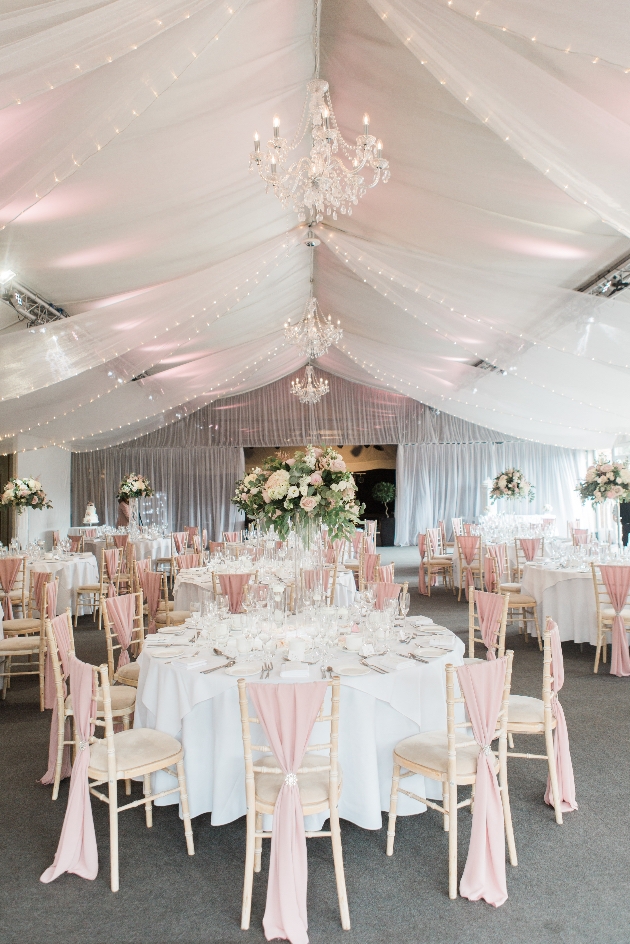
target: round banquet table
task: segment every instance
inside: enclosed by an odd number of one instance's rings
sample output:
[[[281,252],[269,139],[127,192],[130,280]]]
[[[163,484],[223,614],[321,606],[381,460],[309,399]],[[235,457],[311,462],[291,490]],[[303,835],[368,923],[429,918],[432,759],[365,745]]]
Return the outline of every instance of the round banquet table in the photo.
[[[213,589],[211,573],[204,569],[181,570],[176,578],[174,586],[174,609],[188,611],[192,602],[202,603],[204,591]],[[354,602],[356,594],[354,575],[348,571],[338,572],[335,594],[334,605],[341,607],[348,607]]]
[[[149,646],[139,656],[140,670],[134,725],[160,730],[180,739],[185,751],[184,761],[191,817],[211,812],[213,825],[223,825],[246,815],[243,745],[236,678],[220,670],[204,675],[202,666],[191,670],[176,662],[165,663],[149,654]],[[414,662],[384,675],[373,672],[363,676],[341,677],[339,759],[343,774],[343,787],[339,807],[341,817],[364,829],[381,829],[383,812],[389,809],[393,748],[401,739],[422,732],[446,728],[445,662],[462,665],[464,644],[453,636],[454,649],[427,664]],[[441,785],[416,775],[407,782],[408,788],[429,798],[441,798]],[[401,794],[397,814],[408,815],[424,812],[425,806]],[[161,771],[153,776],[154,792],[172,787],[172,777]],[[323,743],[329,738],[322,722],[313,729],[312,742]],[[277,653],[269,682],[282,682],[279,673],[281,658]],[[307,828],[320,828],[327,815],[308,818]],[[265,743],[260,727],[252,725],[252,743]],[[308,681],[321,680],[319,664],[310,668]],[[159,805],[179,802],[177,794],[156,801]],[[343,653],[343,661],[358,661],[356,654]]]
[[[99,584],[99,573],[96,558],[92,553],[75,554],[68,560],[40,560],[27,562],[27,571],[47,571],[59,577],[57,605],[57,615],[64,613],[69,606],[73,615],[75,610],[75,589],[79,586]],[[89,607],[85,607],[85,611],[90,612]],[[83,612],[82,606],[79,615]]]
[[[137,560],[149,558],[154,562],[160,558],[170,558],[171,554],[171,541],[170,537],[153,539],[141,538],[131,542],[135,548],[135,556]],[[106,546],[106,540],[99,538],[94,539],[85,539],[84,544],[85,548],[93,553],[97,560],[100,571],[102,552]]]
[[[534,562],[524,564],[521,586],[523,593],[536,598],[538,618],[542,633],[548,615],[558,624],[561,641],[587,642],[596,645],[597,635],[597,626],[595,592],[590,567],[587,572],[574,568],[559,569],[552,565]]]

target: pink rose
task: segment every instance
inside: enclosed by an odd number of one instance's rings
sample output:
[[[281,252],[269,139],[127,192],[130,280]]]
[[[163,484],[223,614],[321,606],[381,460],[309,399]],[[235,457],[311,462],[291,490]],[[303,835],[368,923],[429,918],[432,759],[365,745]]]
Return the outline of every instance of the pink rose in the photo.
[[[321,485],[323,481],[321,474],[319,472],[315,472],[311,474],[309,481],[313,485]]]
[[[305,511],[309,512],[313,510],[318,502],[314,496],[306,496],[301,499],[300,505]]]
[[[330,467],[331,471],[340,473],[346,471],[346,465],[344,459],[337,459],[331,462]]]
[[[317,459],[318,458],[323,455],[323,451],[322,449],[318,447],[314,447],[313,452]]]
[[[268,493],[265,488],[262,491],[262,495],[265,502],[265,503],[269,503],[270,502],[270,498]]]
[[[292,467],[295,463],[296,460],[293,458],[291,458],[287,460],[286,464],[290,467]]]
[[[37,497],[33,497],[32,502],[33,505],[36,505],[38,500]]]

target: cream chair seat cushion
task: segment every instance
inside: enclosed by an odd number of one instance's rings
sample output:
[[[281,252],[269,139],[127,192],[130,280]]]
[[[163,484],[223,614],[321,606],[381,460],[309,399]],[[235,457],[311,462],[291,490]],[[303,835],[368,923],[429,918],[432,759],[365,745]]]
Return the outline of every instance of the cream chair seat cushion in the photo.
[[[394,750],[396,756],[413,765],[425,767],[446,774],[448,765],[447,731],[434,731],[413,736],[398,743]],[[472,738],[469,744],[457,748],[457,777],[468,777],[476,773],[478,756],[480,749],[479,745]],[[461,732],[457,738],[458,743],[462,738]]]
[[[123,685],[117,686],[110,686],[110,690],[112,713],[114,714],[134,707],[136,698],[136,689]],[[102,694],[102,690],[99,689],[97,695],[97,713],[102,714],[104,710]],[[65,700],[65,706],[67,710],[72,711],[72,696],[70,693]]]
[[[312,773],[298,774],[298,783],[301,801],[303,806],[315,806],[327,803],[329,792],[329,770]],[[255,789],[257,798],[266,805],[274,805],[284,779],[284,774],[262,774],[255,772]],[[328,755],[319,755],[308,753],[304,757],[301,767],[305,768],[325,765],[329,763]],[[268,755],[254,762],[254,766],[280,767],[274,755]],[[338,765],[339,791],[341,793],[342,774],[341,769]]]
[[[116,758],[116,769],[119,774],[135,768],[153,765],[162,761],[166,763],[181,752],[181,744],[169,734],[148,728],[139,728],[117,733],[113,736]],[[100,739],[90,746],[90,771],[99,775],[107,773],[107,739]]]
[[[509,592],[509,607],[516,606],[533,607],[537,606],[535,598],[525,594],[519,593],[515,593]]]
[[[604,607],[601,611],[602,617],[607,620],[614,619],[615,615],[615,611],[613,607]],[[625,606],[621,613],[624,621],[630,621],[630,608]],[[6,631],[7,623],[4,624]]]
[[[534,697],[528,696],[513,695],[509,695],[508,724],[544,724],[544,704],[542,700]]]
[[[131,662],[120,668],[116,671],[115,676],[116,681],[118,681],[137,686],[140,672],[140,665],[136,662]]]
[[[3,626],[5,637],[10,635],[32,633],[39,633],[41,629],[41,623],[40,619],[25,618],[21,619],[5,620]]]
[[[190,611],[183,611],[171,610],[169,616],[169,623],[172,625],[178,625],[184,623],[191,615]],[[155,619],[156,625],[166,625],[166,615],[163,613],[157,613]]]
[[[174,609],[174,601],[168,601],[168,605],[169,611],[173,611]],[[143,609],[143,613],[148,616],[148,604],[144,604]]]
[[[77,593],[96,593],[100,592],[100,584],[93,585],[82,585],[77,587],[76,590]]]
[[[521,593],[521,587],[520,583],[511,583],[500,583],[500,592]]]
[[[28,635],[30,636],[18,636],[11,638],[0,639],[0,655],[11,655],[15,654],[37,652],[39,648],[40,636]]]

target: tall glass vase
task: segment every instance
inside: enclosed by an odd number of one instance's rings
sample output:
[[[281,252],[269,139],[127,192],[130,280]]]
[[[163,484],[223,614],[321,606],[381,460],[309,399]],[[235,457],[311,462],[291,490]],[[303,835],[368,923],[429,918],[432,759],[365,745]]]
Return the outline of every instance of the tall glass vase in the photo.
[[[138,498],[129,498],[129,508],[130,512],[129,517],[129,525],[128,527],[129,535],[132,540],[137,539],[140,533],[139,518],[139,502]]]
[[[30,538],[30,510],[28,506],[18,506],[16,514],[16,536],[21,550],[25,551],[28,546]]]
[[[303,569],[312,569],[319,573],[323,566],[323,543],[321,518],[309,516],[305,514],[295,514],[293,522],[294,580],[295,580],[294,611],[299,613],[303,608],[303,598],[301,574]]]

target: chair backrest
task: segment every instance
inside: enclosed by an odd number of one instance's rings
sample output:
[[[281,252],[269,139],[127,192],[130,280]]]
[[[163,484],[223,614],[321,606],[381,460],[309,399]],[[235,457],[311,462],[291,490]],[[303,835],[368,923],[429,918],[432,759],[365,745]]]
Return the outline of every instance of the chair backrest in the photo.
[[[426,542],[425,546],[426,556],[430,558],[436,557],[444,555],[444,548],[442,542],[442,534],[440,528],[431,528],[426,530]]]
[[[173,559],[178,555],[185,554],[188,543],[188,534],[185,530],[180,532],[172,532],[171,537],[171,558]]]
[[[459,560],[460,574],[462,574],[464,568],[469,567],[476,573],[481,574],[483,569],[483,541],[481,536],[465,535],[456,535],[455,540]],[[474,546],[474,553],[471,559],[471,564],[467,563],[465,554],[463,548]],[[477,538],[476,545],[474,539]]]
[[[378,522],[376,520],[366,519],[363,523],[366,536],[374,540],[376,539],[377,524]]]
[[[312,773],[329,771],[329,795],[331,802],[331,809],[335,807],[338,801],[339,767],[338,762],[339,713],[340,707],[340,679],[336,676],[326,683],[331,694],[330,709],[326,709],[327,697],[325,697],[315,722],[330,723],[330,739],[323,743],[309,743],[305,752],[321,754],[321,764],[316,767],[299,768],[297,773],[307,772]],[[255,801],[255,773],[272,774],[284,773],[278,768],[257,766],[252,753],[271,753],[271,749],[267,744],[256,745],[251,743],[250,724],[260,724],[260,719],[250,714],[248,696],[248,684],[242,677],[238,682],[239,698],[245,765],[246,802],[249,808],[253,808]]]
[[[442,546],[445,550],[447,546],[447,539],[446,535],[445,524],[443,520],[438,521],[438,526],[440,530]]]
[[[499,598],[496,594],[471,588],[469,594],[469,647],[468,658],[475,658],[475,644],[481,644],[484,649],[491,650],[499,658],[504,655],[507,618],[509,603],[509,594],[501,596],[502,604],[498,610],[497,619],[493,620],[492,625],[482,632],[479,608],[481,601],[488,599],[491,603]],[[496,606],[500,606],[497,601]]]
[[[587,544],[590,543],[590,535],[588,529],[581,529],[575,528],[573,531],[573,544],[574,546]]]
[[[63,683],[64,677],[62,651],[67,648],[69,654],[75,654],[75,648],[71,614],[69,608],[65,613],[53,620],[46,618],[45,623],[45,634],[47,650],[50,657],[59,712],[59,717],[64,718],[64,702],[65,696]],[[63,622],[63,630],[67,633],[67,639],[62,642],[55,629],[54,623]]]
[[[510,581],[510,571],[507,544],[503,543],[499,544],[489,544],[485,546],[484,569],[484,579],[485,589],[492,591],[499,594],[501,582],[505,583]]]
[[[552,712],[552,701],[554,697],[552,663],[552,632],[555,624],[551,617],[547,617],[545,628],[543,634],[543,670],[542,699],[544,707],[544,720],[545,728],[551,731],[553,715]]]
[[[53,545],[53,548],[57,546],[60,542],[60,533],[58,530],[54,530],[53,533],[52,541]]]
[[[516,570],[514,577],[516,581],[520,581],[522,577],[524,564],[527,563],[527,557],[523,545],[523,540],[534,540],[539,542],[538,549],[535,554],[535,557],[539,557],[544,556],[544,537],[532,539],[515,538]]]
[[[593,579],[595,595],[597,620],[599,625],[603,621],[612,625],[614,617],[611,615],[603,616],[603,608],[609,609],[613,608],[613,603],[603,578],[599,564],[591,563],[591,568]],[[627,606],[630,601],[630,592],[625,605]]]
[[[219,542],[211,541],[210,540],[209,545],[210,555],[217,553],[222,553],[224,549],[224,542],[220,541]]]
[[[187,554],[179,555],[175,557],[175,570],[177,574],[182,570],[186,570],[201,567],[201,554],[197,553],[189,553]]]
[[[395,581],[395,567],[393,563],[377,566],[376,577],[377,582],[394,583]]]
[[[52,572],[44,571],[35,571],[31,570],[30,573],[28,605],[28,614],[29,618],[38,618],[43,621],[47,618],[47,585],[50,583],[59,583],[59,576],[53,576]],[[45,626],[43,622],[41,632],[45,636]]]
[[[109,679],[113,680],[115,672],[115,665],[114,652],[123,648],[119,640],[114,623],[109,614],[106,599],[103,608],[103,623],[106,642]],[[135,601],[131,642],[129,647],[131,654],[137,657],[144,643],[144,629],[142,593],[136,593],[128,596],[135,596]]]
[[[455,685],[456,669],[450,662],[445,666],[446,676],[447,732],[448,762],[448,781],[456,781],[457,773],[457,749],[469,745],[472,734],[472,726],[467,712],[465,721],[457,722],[455,705],[460,704],[467,705],[464,696],[455,697]],[[502,750],[506,750],[507,742],[508,707],[511,683],[513,652],[509,650],[504,654],[505,664],[505,677],[501,707],[497,720],[497,726],[495,730],[495,738],[499,738],[502,743]],[[468,670],[483,673],[487,662],[465,666]],[[461,741],[457,740],[457,732],[461,729],[470,729],[470,735]]]
[[[101,561],[100,576],[101,587],[100,591],[102,597],[108,590],[111,582],[118,589],[119,580],[121,571],[122,559],[122,549],[115,546],[103,548],[101,551]],[[111,563],[111,573],[107,563],[108,559]]]
[[[238,531],[228,532],[229,531],[224,531],[222,536],[224,541],[228,543],[239,543],[242,538],[242,532]]]
[[[83,533],[79,535],[70,535],[68,536],[71,546],[71,552],[75,553],[79,553],[84,551],[84,538]]]
[[[463,518],[461,517],[457,518],[452,518],[451,520],[453,535],[464,535]]]

